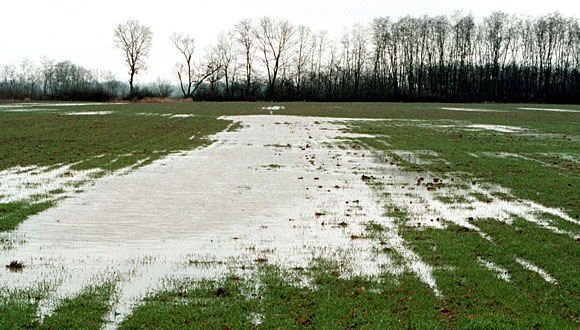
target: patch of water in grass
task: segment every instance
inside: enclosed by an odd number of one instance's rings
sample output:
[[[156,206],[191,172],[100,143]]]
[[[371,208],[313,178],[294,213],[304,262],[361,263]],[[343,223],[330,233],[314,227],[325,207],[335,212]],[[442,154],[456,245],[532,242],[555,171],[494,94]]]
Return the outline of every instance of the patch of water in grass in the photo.
[[[517,257],[516,261],[525,268],[529,270],[537,273],[547,282],[553,284],[557,284],[557,281],[549,274],[544,270],[533,264],[523,259]]]
[[[490,109],[473,108],[469,108],[451,107],[442,107],[441,110],[455,111],[470,112],[504,112],[506,111]]]
[[[32,198],[35,196],[51,196],[51,192],[59,192],[59,194],[72,194],[72,190],[76,182],[88,181],[102,170],[95,169],[80,171],[71,169],[75,164],[70,165],[51,166],[43,167],[33,166],[21,167],[19,166],[0,171],[0,203],[9,203],[19,201],[29,201],[40,202],[47,199],[40,200]]]
[[[518,110],[537,111],[557,112],[565,112],[576,113],[580,113],[580,110],[573,109],[553,108],[531,108],[527,107],[529,108],[518,108]]]
[[[114,113],[114,111],[79,111],[75,112],[68,112],[64,113],[64,115],[73,116],[90,116],[105,115],[109,115]]]
[[[467,126],[468,128],[473,129],[480,129],[494,131],[502,133],[514,133],[523,131],[526,129],[519,127],[501,125],[479,124],[472,124]]]

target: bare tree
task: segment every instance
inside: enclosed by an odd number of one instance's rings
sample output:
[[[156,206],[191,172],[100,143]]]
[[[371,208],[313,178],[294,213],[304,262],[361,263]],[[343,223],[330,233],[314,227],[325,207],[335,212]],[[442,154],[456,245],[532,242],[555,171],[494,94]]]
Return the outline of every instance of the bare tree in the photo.
[[[194,39],[190,36],[176,33],[171,38],[172,43],[183,57],[184,61],[176,64],[176,71],[180,84],[180,89],[184,98],[188,98],[193,97],[194,94],[200,86],[206,79],[215,75],[220,70],[222,66],[213,58],[208,59],[207,64],[202,64],[196,65],[193,61],[193,55],[195,50]]]
[[[497,99],[504,89],[500,87],[500,74],[505,64],[511,42],[510,23],[509,16],[502,12],[494,12],[485,18],[481,28],[483,34],[480,47],[483,54],[482,65],[486,65],[487,71],[484,78],[491,80],[487,83],[488,97],[492,99]]]
[[[134,89],[133,84],[135,75],[146,69],[146,65],[145,61],[151,48],[152,40],[152,32],[150,28],[133,19],[129,19],[127,22],[119,24],[115,29],[114,34],[114,41],[116,46],[122,50],[125,56],[125,61],[129,69],[129,73],[130,77],[129,81],[130,89],[130,93],[132,96]]]
[[[192,96],[193,92],[194,76],[194,69],[192,59],[195,49],[195,44],[194,40],[191,36],[176,33],[171,37],[171,41],[176,48],[183,57],[183,62],[177,64],[176,72],[180,83],[180,88],[184,98],[188,98]]]
[[[218,38],[218,43],[215,50],[217,57],[217,62],[221,68],[223,78],[225,79],[226,95],[226,99],[229,99],[231,95],[230,95],[232,83],[235,78],[235,59],[233,51],[233,47],[231,39],[232,35],[228,33],[228,34],[221,33]],[[232,61],[234,63],[232,66]]]
[[[249,98],[250,94],[250,90],[253,66],[254,56],[255,56],[254,51],[255,50],[254,41],[253,25],[251,20],[243,20],[234,26],[234,31],[235,39],[238,44],[242,50],[245,61],[245,97]]]
[[[467,101],[537,102],[580,103],[580,20],[555,13],[536,17],[510,16],[501,12],[495,12],[477,22],[472,15],[458,11],[449,16],[423,17],[408,16],[395,20],[385,17],[374,20],[371,25],[360,24],[346,29],[340,37],[333,40],[323,33],[318,34],[303,26],[294,26],[286,20],[265,17],[258,21],[243,20],[236,24],[229,34],[221,34],[214,48],[198,62],[193,59],[195,48],[193,37],[176,34],[170,39],[180,54],[175,73],[180,83],[180,92],[184,97],[204,99],[238,99],[337,100],[358,99],[368,101],[391,100]],[[55,62],[44,58],[40,63],[24,60],[21,64],[0,67],[0,98],[26,99],[40,97],[47,99],[103,100],[127,94],[129,87],[111,76],[105,77],[67,61]],[[115,44],[124,51],[129,68],[131,93],[133,93],[133,76],[145,68],[144,62],[151,47],[151,31],[134,20],[130,20],[115,29]],[[158,80],[157,89],[159,95],[169,95],[169,84]]]
[[[295,57],[295,74],[296,96],[300,97],[302,83],[307,69],[308,69],[308,61],[311,61],[313,57],[312,53],[314,52],[314,38],[312,32],[310,28],[306,26],[298,26],[298,35],[297,46]]]
[[[42,67],[43,91],[45,95],[45,96],[50,94],[50,83],[53,78],[54,72],[54,61],[47,58],[43,58],[41,61]]]
[[[311,70],[310,78],[312,86],[315,86],[316,94],[320,97],[322,93],[322,89],[321,85],[323,72],[322,71],[323,61],[325,60],[324,56],[328,51],[327,31],[321,31],[312,38],[312,49]]]
[[[215,92],[215,84],[220,78],[220,72],[222,68],[221,64],[217,62],[216,58],[210,53],[208,57],[207,64],[201,64],[195,69],[194,76],[194,82],[191,92],[192,98],[194,94],[205,80],[209,78],[210,80],[210,86],[213,92]]]
[[[157,97],[163,98],[167,98],[171,96],[173,89],[171,83],[167,80],[160,77],[158,77],[155,83],[154,88],[154,93],[155,93]]]
[[[453,72],[453,84],[454,94],[460,98],[467,98],[470,90],[474,86],[468,83],[468,78],[469,72],[473,63],[473,56],[475,49],[475,42],[476,25],[472,14],[465,15],[460,11],[454,13],[452,20],[453,42],[451,49],[451,55],[450,59]]]
[[[292,47],[292,39],[295,30],[293,25],[289,21],[285,20],[275,21],[267,17],[263,17],[259,22],[256,32],[256,37],[260,45],[260,49],[263,53],[263,60],[266,68],[268,80],[268,89],[269,97],[275,99],[275,91],[276,83],[281,64],[285,62],[283,56],[288,49]]]
[[[353,65],[354,91],[358,97],[366,63],[368,58],[368,41],[369,29],[365,26],[360,24],[356,24],[352,30],[353,56]]]

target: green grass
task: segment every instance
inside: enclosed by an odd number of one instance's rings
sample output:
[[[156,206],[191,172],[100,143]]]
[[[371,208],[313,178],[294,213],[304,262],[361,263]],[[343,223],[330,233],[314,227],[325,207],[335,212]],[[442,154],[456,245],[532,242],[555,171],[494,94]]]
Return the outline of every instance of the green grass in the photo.
[[[104,316],[109,312],[109,304],[113,293],[114,287],[111,283],[107,283],[97,286],[91,286],[86,288],[76,296],[62,300],[52,314],[44,318],[42,322],[38,319],[37,312],[38,304],[44,297],[42,293],[36,292],[21,292],[13,293],[9,296],[0,298],[0,329],[36,329],[40,330],[63,329],[84,329],[88,330],[92,329],[96,330],[101,329],[105,322]]]
[[[0,329],[35,329],[39,324],[36,318],[36,313],[38,306],[38,302],[40,298],[38,294],[33,292],[13,292],[8,296],[0,296]]]
[[[77,296],[62,301],[53,314],[45,318],[40,328],[43,329],[101,329],[104,324],[104,317],[109,311],[109,304],[114,288],[113,284],[108,283],[100,286],[92,286],[87,288]]]
[[[546,163],[546,154],[563,154],[578,157],[580,153],[580,114],[572,113],[538,113],[538,111],[520,112],[510,113],[448,114],[454,121],[443,119],[439,112],[435,112],[430,120],[412,121],[405,120],[378,122],[362,122],[352,125],[353,130],[360,133],[379,135],[372,139],[360,139],[367,145],[378,150],[384,150],[388,157],[409,170],[421,172],[426,171],[443,176],[453,173],[466,179],[499,184],[511,190],[515,197],[535,201],[546,206],[564,209],[571,217],[580,218],[580,195],[576,192],[580,184],[580,162],[558,159]],[[506,125],[528,128],[534,132],[504,133],[485,131],[471,131],[464,128],[468,123]],[[418,164],[402,160],[389,150],[405,150],[415,152],[423,150],[431,150],[438,154],[437,158],[429,157],[430,162]],[[505,152],[526,158],[498,156],[494,156]],[[513,201],[514,197],[499,193],[502,199]],[[379,136],[388,134],[388,138]],[[385,142],[391,146],[387,149]]]
[[[428,229],[420,231],[404,231],[406,241],[412,241],[415,248],[425,262],[440,268],[434,273],[438,285],[445,297],[445,301],[453,320],[451,324],[461,329],[474,328],[503,328],[520,329],[525,328],[572,329],[578,326],[580,319],[578,304],[580,289],[576,275],[578,270],[578,244],[569,238],[553,234],[544,229],[536,228],[527,221],[518,222],[518,226],[524,226],[526,230],[490,219],[475,222],[494,239],[490,243],[478,234],[458,226],[451,226],[446,230]],[[538,265],[549,273],[558,277],[558,285],[548,283],[537,274],[524,268],[515,261],[518,257]],[[478,256],[508,269],[511,279],[509,283],[499,278],[496,273],[482,266],[478,261]]]
[[[58,164],[77,164],[75,169],[100,168],[107,170],[114,170],[132,165],[141,160],[146,159],[150,162],[177,150],[188,150],[207,143],[204,139],[207,135],[224,130],[230,121],[218,120],[216,116],[200,116],[185,118],[169,118],[162,115],[188,112],[193,113],[195,109],[189,109],[184,105],[177,107],[161,104],[119,105],[84,106],[73,110],[92,111],[112,110],[116,112],[109,115],[66,116],[64,110],[53,112],[20,112],[16,113],[0,112],[0,144],[4,146],[0,151],[0,169],[7,169],[18,165],[23,166],[31,165],[46,166]],[[155,113],[162,114],[157,116],[142,115],[142,113]],[[66,108],[68,112],[74,109]]]
[[[236,329],[251,328],[251,321],[249,317],[252,307],[257,301],[256,297],[247,297],[245,293],[248,284],[237,277],[230,276],[218,282],[214,281],[203,281],[197,282],[193,281],[185,282],[168,291],[157,293],[145,299],[145,304],[136,309],[132,315],[121,325],[120,329],[140,329],[144,327],[158,329],[198,329],[202,328],[215,329],[222,329],[226,327],[230,329]]]
[[[136,310],[132,316],[121,325],[120,329],[138,329],[144,327],[163,329],[299,329],[346,329],[350,328],[377,329],[441,328],[447,323],[439,314],[438,308],[441,302],[430,294],[430,289],[408,273],[397,279],[386,274],[379,285],[376,281],[362,278],[341,279],[338,265],[319,260],[308,270],[286,271],[270,266],[263,266],[255,277],[245,278],[232,275],[218,281],[183,281],[173,289],[147,297],[143,305]],[[300,284],[300,278],[308,278],[311,285]]]
[[[284,166],[277,164],[270,164],[266,165],[263,165],[262,167],[270,170],[274,170],[282,168]]]
[[[55,205],[55,203],[51,201],[38,203],[33,203],[21,201],[22,202],[0,203],[0,232],[13,230],[23,221],[29,217]]]

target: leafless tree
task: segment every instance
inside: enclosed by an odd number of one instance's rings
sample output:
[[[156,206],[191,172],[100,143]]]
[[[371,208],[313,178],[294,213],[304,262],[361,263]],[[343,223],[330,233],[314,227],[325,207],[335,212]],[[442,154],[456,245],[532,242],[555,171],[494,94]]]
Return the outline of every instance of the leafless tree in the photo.
[[[310,28],[306,26],[299,26],[297,30],[297,44],[295,58],[295,77],[296,95],[300,97],[302,83],[306,72],[308,68],[309,61],[312,61],[315,46],[313,34]]]
[[[154,88],[154,93],[155,93],[157,97],[163,98],[167,98],[171,96],[173,89],[171,83],[167,80],[160,77],[158,77],[155,83]]]
[[[260,49],[263,54],[263,59],[267,73],[268,81],[268,95],[271,99],[275,99],[276,84],[281,64],[285,62],[283,57],[288,48],[291,48],[293,40],[292,40],[295,30],[294,26],[288,20],[274,20],[268,17],[263,17],[259,22],[256,31],[256,37],[260,46]]]
[[[129,68],[129,73],[130,77],[129,82],[131,96],[134,90],[134,76],[146,68],[146,62],[145,62],[151,48],[153,32],[150,28],[133,19],[129,19],[127,22],[119,24],[114,31],[114,39],[115,45],[123,51],[126,63]]]
[[[193,91],[194,77],[193,56],[195,49],[195,42],[192,36],[175,33],[171,38],[172,43],[183,57],[183,62],[178,63],[176,67],[176,73],[178,77],[180,88],[184,98],[188,98],[192,96]]]
[[[253,70],[254,53],[255,49],[255,43],[253,29],[253,24],[251,20],[243,20],[235,25],[233,33],[236,41],[242,51],[245,65],[245,98],[250,98],[250,89]]]
[[[356,24],[352,30],[353,54],[353,60],[354,68],[353,66],[354,84],[354,92],[358,96],[368,58],[368,38],[369,32],[368,28],[364,25],[360,24]]]
[[[206,79],[215,75],[222,67],[213,54],[210,54],[207,64],[202,64],[196,65],[193,60],[193,56],[195,49],[195,43],[193,37],[187,35],[175,33],[171,38],[172,43],[183,57],[183,62],[176,63],[176,71],[180,85],[180,89],[184,98],[191,98],[197,90]]]
[[[193,98],[194,94],[205,80],[209,78],[210,80],[210,87],[215,94],[215,83],[221,79],[220,74],[222,67],[217,61],[211,54],[208,59],[206,64],[201,64],[196,67],[194,77],[194,82],[191,93]]]
[[[170,39],[180,55],[176,70],[184,97],[219,100],[229,99],[348,100],[382,101],[387,100],[475,102],[486,101],[580,103],[580,20],[555,13],[536,17],[512,16],[497,11],[477,21],[473,15],[459,11],[447,16],[404,17],[396,20],[387,17],[377,19],[369,26],[362,24],[347,28],[339,38],[333,39],[323,34],[313,33],[307,26],[295,27],[286,20],[265,17],[258,21],[244,20],[237,22],[229,34],[222,34],[215,45],[199,62],[194,59],[194,40],[190,36],[176,34]],[[26,60],[19,64],[0,67],[0,98],[28,98],[101,100],[126,94],[128,86],[110,77],[103,80],[100,75],[67,61],[56,62],[45,60],[39,63]],[[132,90],[133,75],[142,70],[151,44],[150,30],[131,20],[115,29],[115,40],[118,47],[124,50],[130,70]],[[141,44],[130,44],[140,40]]]
[[[236,67],[232,41],[232,34],[227,34],[221,33],[218,38],[218,43],[215,50],[216,55],[216,60],[221,70],[222,75],[225,80],[226,95],[226,99],[229,99],[231,95],[231,87],[235,79],[235,73]]]

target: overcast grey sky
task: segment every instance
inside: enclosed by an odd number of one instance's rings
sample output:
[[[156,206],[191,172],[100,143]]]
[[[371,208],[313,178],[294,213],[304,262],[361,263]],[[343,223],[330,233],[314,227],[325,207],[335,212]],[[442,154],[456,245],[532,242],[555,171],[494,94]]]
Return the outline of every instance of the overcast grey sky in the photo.
[[[196,39],[196,56],[201,57],[207,48],[217,41],[217,35],[232,28],[240,19],[258,19],[263,16],[288,19],[293,23],[307,25],[316,31],[325,30],[332,35],[339,35],[344,29],[358,23],[370,23],[374,18],[388,16],[395,19],[408,15],[413,16],[451,14],[456,10],[474,14],[478,19],[498,10],[508,13],[534,16],[558,11],[567,17],[580,17],[580,1],[568,0],[517,1],[499,0],[472,1],[458,0],[401,0],[397,1],[381,0],[289,0],[285,1],[261,0],[165,0],[161,1],[127,0],[31,0],[23,1],[9,0],[2,4],[0,20],[0,66],[7,64],[19,64],[23,59],[38,60],[44,57],[57,61],[69,60],[91,70],[111,70],[119,80],[127,80],[121,51],[113,47],[113,30],[120,23],[132,17],[153,30],[153,46],[148,62],[149,70],[137,78],[137,82],[153,81],[158,77],[172,79],[171,70],[179,59],[169,40],[169,36],[175,32],[190,34]]]

